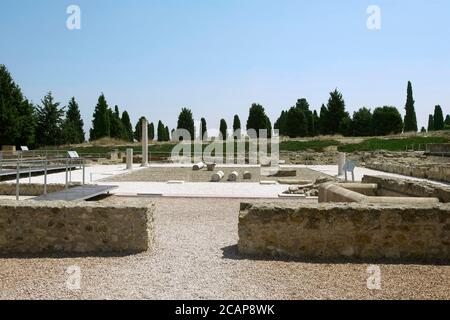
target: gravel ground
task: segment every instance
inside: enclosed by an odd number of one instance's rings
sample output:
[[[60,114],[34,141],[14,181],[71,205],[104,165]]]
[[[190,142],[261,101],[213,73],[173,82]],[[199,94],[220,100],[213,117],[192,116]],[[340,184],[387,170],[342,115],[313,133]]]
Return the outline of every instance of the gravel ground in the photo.
[[[128,173],[106,178],[101,181],[107,182],[122,182],[137,181],[166,182],[170,180],[183,180],[186,182],[209,182],[213,173],[204,169],[198,171],[194,171],[190,168],[174,167],[152,167]],[[218,167],[213,171],[216,172],[220,170],[224,172],[225,175],[221,182],[228,183],[227,178],[229,173],[236,171],[240,174],[237,182],[258,182],[261,180],[278,180],[278,178],[261,175],[261,168],[257,167],[249,167],[245,168],[241,167]],[[305,168],[292,168],[296,170],[296,177],[287,177],[290,178],[294,178],[314,181],[318,176],[326,176],[325,174]],[[243,175],[244,171],[249,171],[252,175],[252,179],[244,180]],[[290,168],[282,168],[286,170]]]
[[[368,263],[328,263],[258,260],[240,257],[236,254],[237,232],[237,220],[240,200],[221,199],[127,198],[111,197],[103,200],[114,203],[140,202],[156,201],[157,211],[155,216],[156,232],[156,245],[149,253],[116,257],[78,257],[0,258],[0,299],[48,299],[74,298],[93,299],[287,299],[413,299],[450,299],[450,266],[403,264],[377,264],[381,268],[382,290],[368,290],[366,285]],[[69,276],[65,269],[75,264],[81,268],[81,289],[77,291],[67,290],[65,283]]]

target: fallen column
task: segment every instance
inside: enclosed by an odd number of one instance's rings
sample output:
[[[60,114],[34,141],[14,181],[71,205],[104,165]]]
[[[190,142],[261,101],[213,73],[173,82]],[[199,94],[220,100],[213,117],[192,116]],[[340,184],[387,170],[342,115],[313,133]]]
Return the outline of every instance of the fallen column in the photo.
[[[228,179],[228,181],[234,181],[232,182],[236,181],[239,175],[240,174],[236,171],[233,171],[233,172],[229,174]]]
[[[193,165],[193,170],[196,171],[200,170],[205,167],[205,164],[202,162],[200,162]]]
[[[245,171],[243,175],[243,178],[247,180],[252,178],[251,172],[247,171]]]
[[[214,173],[211,178],[211,181],[214,182],[218,182],[223,179],[224,175],[224,172],[223,171],[219,171],[215,173]]]

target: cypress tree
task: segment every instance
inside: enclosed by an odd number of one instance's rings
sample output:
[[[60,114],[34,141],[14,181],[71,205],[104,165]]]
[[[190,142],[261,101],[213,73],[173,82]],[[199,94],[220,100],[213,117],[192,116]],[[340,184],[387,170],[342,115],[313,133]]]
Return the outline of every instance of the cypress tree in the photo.
[[[333,134],[340,133],[341,123],[342,119],[347,115],[345,111],[345,102],[341,93],[336,89],[332,92],[330,92],[330,97],[328,101],[327,108],[326,119],[325,123],[326,123],[328,133]]]
[[[241,124],[240,119],[238,115],[234,115],[233,122],[233,134],[235,137],[235,139],[241,139]]]
[[[123,128],[123,139],[129,141],[133,141],[133,131],[131,121],[129,115],[127,111],[124,111],[122,114],[121,121]]]
[[[75,99],[75,97],[72,97],[68,104],[66,113],[66,117],[63,124],[63,129],[64,143],[72,144],[76,144],[83,143],[85,139],[84,124],[83,119],[82,121],[81,115],[78,104]]]
[[[165,141],[169,141],[171,140],[170,133],[168,126],[166,126],[165,129]]]
[[[110,136],[113,138],[122,139],[125,135],[123,123],[122,123],[118,106],[116,105],[114,109],[114,113],[111,109],[110,112]]]
[[[92,123],[92,127],[90,131],[90,140],[96,140],[101,138],[110,136],[110,113],[109,108],[107,102],[103,93],[98,97],[98,102],[96,106],[94,111]]]
[[[405,106],[405,109],[406,113],[404,119],[404,132],[417,132],[418,127],[417,126],[417,122],[415,109],[414,104],[412,85],[410,81],[408,81],[407,92],[407,98]]]
[[[254,129],[256,132],[258,138],[259,136],[259,130],[262,129],[267,129],[268,126],[267,121],[268,118],[266,114],[263,106],[253,103],[249,111],[249,115],[247,121],[246,128],[247,130]]]
[[[443,130],[444,128],[444,122],[443,113],[440,105],[436,105],[434,111],[434,130]]]
[[[148,133],[149,139],[150,141],[154,140],[155,136],[155,131],[154,124],[152,121],[148,126]]]
[[[428,124],[428,132],[433,131],[435,130],[434,121],[434,117],[433,115],[429,115]]]
[[[165,141],[165,129],[161,121],[161,120],[158,121],[157,132],[157,140],[160,142]]]
[[[445,122],[444,120],[445,125],[446,125],[450,126],[450,115],[446,115]]]
[[[59,108],[60,103],[55,102],[51,92],[49,92],[41,101],[42,105],[37,107],[37,143],[40,145],[59,145],[62,141],[62,126],[63,120],[64,110]]]
[[[329,133],[328,126],[328,122],[327,124],[328,118],[328,111],[325,105],[323,103],[320,110],[320,111],[318,131],[319,135],[324,135]]]
[[[195,129],[194,124],[193,115],[191,110],[187,108],[182,108],[182,109],[179,115],[177,125],[177,129],[184,129],[188,131],[190,135],[191,140],[195,140]]]
[[[204,141],[208,139],[207,132],[207,124],[205,118],[201,118],[201,125],[200,123],[201,127],[200,133],[201,137],[200,135],[201,140],[205,140]]]
[[[223,119],[221,119],[220,122],[220,127],[219,129],[221,134],[221,138],[222,140],[226,140],[228,135],[227,134],[227,124],[225,120]]]

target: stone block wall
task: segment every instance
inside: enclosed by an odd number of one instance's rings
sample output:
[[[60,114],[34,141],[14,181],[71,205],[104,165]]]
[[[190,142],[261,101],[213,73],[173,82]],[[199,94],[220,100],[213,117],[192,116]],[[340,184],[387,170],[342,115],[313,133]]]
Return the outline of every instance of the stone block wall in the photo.
[[[51,202],[15,201],[1,200],[0,205],[0,254],[35,253],[53,253],[57,252],[70,253],[132,252],[138,252],[147,250],[153,242],[153,220],[154,204],[148,207],[128,206],[110,206],[99,203],[87,202]]]
[[[380,176],[365,175],[362,179],[363,183],[378,184],[378,194],[382,196],[384,195],[401,194],[413,197],[433,197],[438,198],[442,202],[446,203],[450,202],[450,187],[424,181],[420,181],[408,179],[397,178],[379,175]]]
[[[242,203],[239,218],[239,234],[238,249],[240,254],[253,255],[285,256],[299,258],[317,258],[321,259],[336,258],[365,258],[374,259],[387,258],[399,260],[406,259],[421,260],[434,259],[450,261],[450,204],[440,204],[421,206],[411,206],[395,204],[389,205],[377,205],[353,203],[299,204],[272,204]]]
[[[31,184],[25,183],[21,183],[19,188],[19,192],[21,196],[41,196],[44,192],[44,184],[37,184],[33,183]],[[16,195],[16,183],[0,183],[0,195]],[[50,193],[60,191],[65,188],[65,184],[47,184],[47,192]],[[81,183],[77,182],[75,183],[71,183],[71,187],[81,185]]]

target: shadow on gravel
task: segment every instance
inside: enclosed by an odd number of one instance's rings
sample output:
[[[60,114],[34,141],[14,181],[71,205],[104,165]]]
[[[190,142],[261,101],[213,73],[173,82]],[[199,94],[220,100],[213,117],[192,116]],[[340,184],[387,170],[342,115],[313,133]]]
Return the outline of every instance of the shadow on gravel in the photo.
[[[356,258],[322,259],[313,257],[309,258],[296,258],[279,255],[280,256],[254,255],[247,255],[239,254],[237,245],[234,245],[221,248],[223,256],[222,259],[241,260],[268,261],[295,262],[318,264],[375,264],[398,265],[435,265],[450,266],[450,261],[440,260],[417,260],[405,259],[401,261],[392,259],[366,259]]]
[[[54,259],[81,258],[118,258],[141,254],[146,253],[144,252],[109,252],[97,253],[92,253],[34,253],[36,254],[24,253],[0,254],[0,259],[37,259],[41,258]]]

